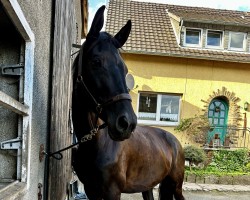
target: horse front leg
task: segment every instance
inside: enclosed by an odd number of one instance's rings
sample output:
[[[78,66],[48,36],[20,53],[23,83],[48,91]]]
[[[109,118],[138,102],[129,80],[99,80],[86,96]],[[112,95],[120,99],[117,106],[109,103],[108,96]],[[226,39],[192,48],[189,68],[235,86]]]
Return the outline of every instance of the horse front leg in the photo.
[[[121,198],[121,194],[110,194],[108,195],[104,195],[106,196],[102,199],[107,200],[120,200]]]
[[[103,199],[106,200],[120,200],[121,198],[121,192],[115,191],[108,191],[110,192],[105,192],[104,197]]]
[[[110,183],[112,184],[107,184],[107,185],[104,190],[104,192],[103,199],[106,200],[120,200],[121,198],[121,191],[118,186],[117,184],[113,183],[114,184]]]
[[[154,200],[153,191],[153,189],[149,190],[144,192],[142,192],[143,200]]]

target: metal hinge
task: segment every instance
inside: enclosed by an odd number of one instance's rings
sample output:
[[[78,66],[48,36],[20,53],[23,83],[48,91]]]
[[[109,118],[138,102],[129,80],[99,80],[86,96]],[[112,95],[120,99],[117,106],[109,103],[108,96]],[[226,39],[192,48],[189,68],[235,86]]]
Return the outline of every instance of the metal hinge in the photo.
[[[42,200],[42,196],[43,198],[42,193],[42,189],[43,185],[40,183],[38,183],[38,200]]]
[[[78,44],[72,44],[72,47],[80,49],[82,45]]]
[[[0,65],[1,70],[1,74],[4,75],[20,75],[18,76],[22,75],[23,70],[24,66],[24,64],[22,63],[18,63],[20,64],[4,65]]]
[[[20,149],[22,145],[22,139],[19,137],[17,137],[17,138],[5,141],[0,143],[1,147],[0,145],[1,149],[9,150],[12,149]]]

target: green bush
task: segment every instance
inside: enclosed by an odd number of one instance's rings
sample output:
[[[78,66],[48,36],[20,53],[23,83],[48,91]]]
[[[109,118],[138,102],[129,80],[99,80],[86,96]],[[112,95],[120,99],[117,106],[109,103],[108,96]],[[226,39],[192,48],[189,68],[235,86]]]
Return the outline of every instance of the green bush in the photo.
[[[223,150],[215,151],[213,155],[212,161],[207,168],[208,171],[212,171],[231,172],[248,172],[249,170],[247,164],[249,163],[248,150],[246,149],[240,149],[233,151]]]
[[[246,171],[249,172],[250,172],[250,162],[246,164]]]
[[[188,138],[195,142],[203,145],[206,143],[207,139],[207,135],[208,129],[209,131],[211,127],[210,126],[209,121],[207,117],[203,115],[195,115],[194,117],[190,118],[182,119],[177,127],[175,127],[175,131],[179,132],[183,132]]]
[[[201,149],[192,145],[190,145],[185,147],[184,148],[184,152],[185,158],[187,161],[188,159],[190,163],[190,167],[192,164],[196,164],[196,165],[205,161],[206,159],[206,155],[203,149]]]

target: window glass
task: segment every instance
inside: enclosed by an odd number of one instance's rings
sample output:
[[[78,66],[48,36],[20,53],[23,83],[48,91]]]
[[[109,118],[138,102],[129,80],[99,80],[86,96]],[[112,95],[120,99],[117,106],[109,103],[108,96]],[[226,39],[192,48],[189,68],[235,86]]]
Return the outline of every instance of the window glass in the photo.
[[[200,44],[200,40],[201,30],[190,29],[186,29],[186,42],[185,40],[186,44],[200,45],[198,44]]]
[[[214,123],[212,124],[217,125],[218,123],[218,118],[214,118]]]
[[[230,48],[243,49],[244,43],[245,34],[243,33],[235,33],[231,32],[230,35]]]
[[[154,124],[158,124],[162,125],[167,124],[177,125],[179,121],[179,116],[180,100],[181,96],[174,95],[158,94],[140,93],[139,98],[138,113],[138,117],[139,123]]]
[[[209,109],[212,109],[210,110],[214,109],[214,104],[210,104]]]
[[[178,122],[179,104],[179,96],[176,96],[162,95],[161,103],[160,120],[161,121],[169,121]]]
[[[157,95],[155,94],[140,94],[139,107],[139,114],[138,118],[144,120],[156,120],[156,116],[157,102]]]
[[[220,106],[221,110],[225,110],[225,107],[222,103]]]
[[[209,111],[209,115],[207,116],[212,117],[213,115],[213,111]]]
[[[222,36],[222,32],[218,31],[208,31],[207,34],[207,45],[210,46],[219,46],[217,47],[221,46]]]
[[[214,116],[217,117],[219,116],[219,112],[214,112]]]
[[[218,106],[222,103],[221,102],[217,101],[213,103],[217,106]]]

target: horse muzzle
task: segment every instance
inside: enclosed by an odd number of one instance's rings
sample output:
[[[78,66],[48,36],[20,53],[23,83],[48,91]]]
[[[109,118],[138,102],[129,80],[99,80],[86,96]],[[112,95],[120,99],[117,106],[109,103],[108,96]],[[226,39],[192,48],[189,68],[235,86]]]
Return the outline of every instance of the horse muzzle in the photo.
[[[134,130],[135,130],[137,123],[137,119],[134,113],[133,116],[129,117],[126,115],[121,115],[116,118],[115,122],[115,126],[109,126],[109,136],[110,136],[112,140],[118,141],[122,141],[129,138]]]

